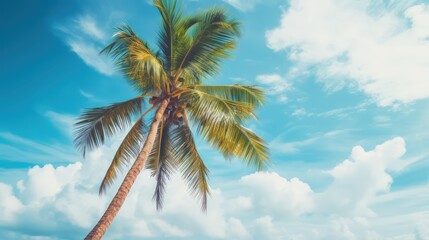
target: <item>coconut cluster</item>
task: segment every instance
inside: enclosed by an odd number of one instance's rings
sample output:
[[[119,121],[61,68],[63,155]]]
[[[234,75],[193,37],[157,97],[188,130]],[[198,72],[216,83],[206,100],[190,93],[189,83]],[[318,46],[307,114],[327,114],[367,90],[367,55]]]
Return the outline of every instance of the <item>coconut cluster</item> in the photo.
[[[170,101],[164,113],[164,122],[168,122],[174,124],[179,125],[183,123],[184,117],[184,111],[187,106],[189,105],[181,101],[179,97],[175,97],[170,100]],[[150,104],[153,104],[157,102],[157,97],[152,97],[149,101]]]

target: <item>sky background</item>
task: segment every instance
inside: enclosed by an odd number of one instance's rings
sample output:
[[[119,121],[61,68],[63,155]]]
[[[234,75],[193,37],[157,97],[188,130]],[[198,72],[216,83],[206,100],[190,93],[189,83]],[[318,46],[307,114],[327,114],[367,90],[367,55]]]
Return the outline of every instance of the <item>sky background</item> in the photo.
[[[390,239],[424,240],[429,238],[429,24],[429,2],[409,0],[288,0],[183,0],[186,11],[193,12],[214,5],[226,7],[233,16],[243,21],[243,34],[233,58],[224,62],[222,73],[208,82],[212,84],[257,84],[267,90],[267,103],[258,112],[259,120],[246,124],[270,144],[272,165],[264,172],[258,172],[238,160],[229,162],[199,139],[199,149],[210,170],[211,196],[206,214],[202,213],[198,202],[191,197],[179,176],[173,176],[169,183],[164,210],[157,213],[152,198],[154,182],[146,171],[139,178],[116,219],[104,239]],[[73,146],[73,123],[83,109],[106,105],[131,98],[137,94],[114,68],[111,60],[97,53],[111,41],[115,26],[127,23],[144,39],[154,46],[160,24],[160,17],[150,1],[138,0],[41,1],[1,1],[0,6],[1,44],[0,91],[0,239],[82,239],[98,220],[118,187],[113,185],[106,196],[99,197],[97,190],[122,135],[113,138],[104,146],[83,159]]]

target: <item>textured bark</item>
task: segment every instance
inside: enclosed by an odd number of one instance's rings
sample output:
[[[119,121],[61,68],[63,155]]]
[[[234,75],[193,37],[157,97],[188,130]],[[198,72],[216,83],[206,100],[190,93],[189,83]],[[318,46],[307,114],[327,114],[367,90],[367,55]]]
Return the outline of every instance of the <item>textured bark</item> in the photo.
[[[125,177],[122,183],[107,209],[97,224],[86,237],[85,240],[97,240],[102,238],[105,233],[122,206],[129,192],[137,177],[141,171],[153,147],[154,142],[156,138],[158,127],[162,120],[163,114],[168,104],[168,100],[164,100],[161,104],[156,113],[152,124],[148,133],[147,138],[142,149],[137,158]]]

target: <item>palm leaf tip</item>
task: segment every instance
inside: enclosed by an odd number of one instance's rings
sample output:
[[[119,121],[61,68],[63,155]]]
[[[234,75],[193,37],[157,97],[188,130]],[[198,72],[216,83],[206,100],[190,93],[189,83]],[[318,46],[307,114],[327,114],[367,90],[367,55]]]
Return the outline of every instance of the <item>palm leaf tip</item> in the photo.
[[[187,123],[174,129],[172,133],[172,141],[174,145],[173,152],[174,150],[174,156],[179,162],[179,168],[184,178],[187,183],[190,190],[196,198],[200,199],[201,203],[201,207],[204,212],[207,208],[207,200],[210,193],[208,181],[209,169],[205,166],[204,162],[199,154],[194,141],[191,131]]]
[[[239,126],[239,127],[243,133],[243,137],[248,139],[242,142],[246,142],[245,144],[237,146],[237,155],[241,155],[245,159],[247,160],[249,164],[256,166],[257,170],[260,171],[264,169],[270,165],[269,156],[269,150],[268,145],[263,139],[258,136],[251,130],[243,126]]]
[[[248,116],[253,114],[253,112],[247,112],[242,109],[239,111],[233,107],[228,105],[226,101],[222,101],[217,98],[209,97],[197,99],[188,110],[191,118],[196,125],[197,132],[203,136],[213,146],[219,150],[222,154],[228,158],[234,156],[242,159],[248,163],[255,166],[259,170],[263,169],[269,162],[267,143],[250,130],[241,125],[241,120],[245,120]],[[218,102],[221,101],[222,105]],[[214,95],[206,94],[212,96]]]
[[[138,97],[127,101],[113,104],[109,106],[89,109],[84,112],[78,119],[74,126],[74,146],[85,156],[87,152],[92,150],[98,147],[104,143],[107,137],[110,137],[114,135],[118,132],[125,129],[131,122],[131,117],[140,113],[141,113],[142,103],[142,97]]]
[[[214,76],[219,73],[221,60],[229,57],[231,50],[235,49],[236,42],[240,34],[239,22],[234,19],[229,18],[225,10],[221,8],[211,8],[197,14],[194,18],[196,23],[192,25],[192,31],[190,31],[189,44],[178,52],[177,57],[179,63],[177,68],[180,73],[195,79],[194,82],[199,82],[203,79]]]
[[[154,146],[150,154],[147,162],[146,167],[152,171],[152,176],[154,176],[156,180],[156,184],[155,191],[152,198],[155,202],[157,211],[160,211],[163,207],[164,203],[164,199],[166,184],[170,177],[175,171],[177,167],[176,159],[172,156],[173,147],[171,143],[171,126],[163,121],[160,125],[158,132],[157,138],[155,139]]]

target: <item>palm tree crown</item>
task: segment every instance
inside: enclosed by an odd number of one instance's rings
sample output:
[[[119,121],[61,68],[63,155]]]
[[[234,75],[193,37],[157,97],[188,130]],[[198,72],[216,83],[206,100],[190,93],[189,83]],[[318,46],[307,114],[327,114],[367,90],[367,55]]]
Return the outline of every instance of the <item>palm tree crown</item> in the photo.
[[[190,16],[185,16],[176,1],[166,0],[155,0],[154,5],[159,11],[162,18],[162,26],[156,48],[152,48],[144,41],[137,36],[130,26],[118,27],[112,43],[101,51],[113,57],[117,66],[139,93],[135,98],[103,107],[90,109],[83,113],[76,124],[75,145],[84,154],[102,145],[106,139],[123,130],[131,127],[117,150],[100,186],[100,195],[115,179],[118,172],[138,156],[147,137],[149,122],[145,119],[152,110],[159,110],[163,101],[167,101],[166,108],[162,109],[163,117],[158,126],[154,143],[146,162],[145,167],[151,171],[157,182],[154,197],[158,209],[162,208],[163,198],[166,181],[173,172],[180,171],[194,194],[201,200],[202,209],[206,210],[209,191],[207,177],[209,172],[197,150],[190,125],[194,126],[194,130],[227,158],[238,157],[261,170],[268,162],[268,151],[266,143],[252,131],[244,127],[243,123],[250,118],[256,118],[255,109],[263,103],[263,90],[254,86],[230,85],[203,85],[204,80],[214,77],[219,73],[221,61],[229,57],[231,52],[235,47],[240,34],[238,21],[229,17],[223,8],[210,8]]]

